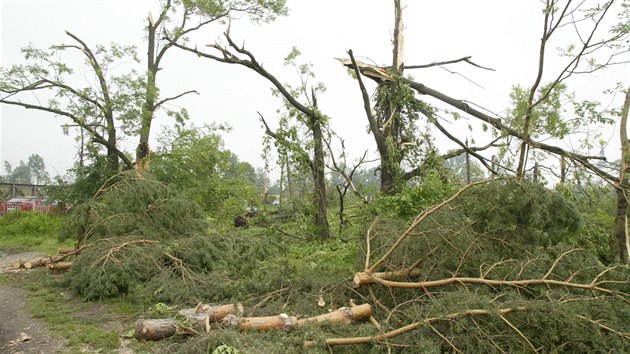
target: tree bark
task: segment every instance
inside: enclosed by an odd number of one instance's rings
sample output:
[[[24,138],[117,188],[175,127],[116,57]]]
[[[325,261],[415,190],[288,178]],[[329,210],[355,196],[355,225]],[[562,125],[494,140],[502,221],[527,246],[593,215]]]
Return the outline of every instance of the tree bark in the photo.
[[[362,286],[375,283],[378,283],[378,279],[389,280],[405,279],[416,278],[420,277],[423,273],[419,270],[414,270],[410,271],[404,270],[400,270],[402,271],[384,272],[369,273],[367,272],[359,272],[355,273],[353,280],[354,288],[359,288]]]
[[[223,321],[224,325],[233,327],[238,326],[240,331],[253,330],[261,331],[276,330],[288,330],[305,326],[311,324],[323,323],[344,324],[348,324],[354,321],[370,317],[372,313],[370,304],[364,304],[351,307],[343,307],[329,313],[304,319],[299,319],[295,316],[290,316],[286,314],[282,314],[274,316],[254,317],[239,318],[233,315],[226,316]]]
[[[611,241],[611,255],[614,260],[618,254],[622,263],[626,264],[630,264],[630,245],[628,235],[627,215],[628,201],[627,193],[630,188],[628,178],[628,171],[630,163],[630,143],[627,136],[627,121],[630,108],[630,86],[626,92],[625,99],[620,118],[620,135],[622,156],[621,157],[621,163],[619,175],[619,184],[616,191],[617,199],[617,207],[614,231],[614,237]]]
[[[214,306],[206,304],[201,304],[194,308],[180,310],[178,313],[188,318],[198,321],[205,321],[207,317],[208,322],[216,322],[221,320],[228,315],[241,315],[243,312],[243,306],[239,303],[235,304],[217,305]]]
[[[325,173],[325,165],[323,143],[323,134],[320,119],[317,114],[312,114],[309,118],[313,135],[314,145],[314,155],[311,163],[311,167],[313,175],[314,185],[314,201],[316,210],[315,217],[315,222],[320,232],[320,236],[322,240],[327,240],[331,237],[329,224],[327,216],[326,184]],[[312,99],[315,99],[314,94]]]
[[[68,270],[72,268],[72,262],[58,262],[54,263],[49,263],[47,264],[47,268],[51,270]]]
[[[198,334],[197,330],[180,325],[178,321],[174,319],[148,319],[146,320],[137,320],[135,327],[135,338],[140,341],[155,341],[171,337],[177,334]]]

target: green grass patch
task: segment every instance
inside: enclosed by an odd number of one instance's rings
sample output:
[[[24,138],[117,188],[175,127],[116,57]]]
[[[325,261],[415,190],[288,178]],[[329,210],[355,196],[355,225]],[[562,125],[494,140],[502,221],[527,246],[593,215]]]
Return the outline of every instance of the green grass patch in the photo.
[[[64,338],[71,350],[77,352],[87,347],[102,352],[110,352],[115,349],[119,348],[119,337],[126,327],[131,327],[136,318],[137,309],[123,299],[119,299],[116,306],[100,303],[85,303],[79,300],[72,294],[68,292],[62,280],[50,276],[42,272],[32,272],[15,279],[17,285],[25,288],[28,292],[27,304],[33,316],[44,321],[55,336]],[[118,329],[106,328],[109,323],[119,322],[123,318],[124,328]],[[110,318],[116,318],[116,321],[111,321]]]
[[[72,241],[59,242],[58,238],[60,231],[62,216],[45,214],[33,212],[17,212],[0,216],[0,243],[3,248],[9,248],[18,251],[38,251],[52,254],[56,254],[59,247],[67,247],[72,245]]]

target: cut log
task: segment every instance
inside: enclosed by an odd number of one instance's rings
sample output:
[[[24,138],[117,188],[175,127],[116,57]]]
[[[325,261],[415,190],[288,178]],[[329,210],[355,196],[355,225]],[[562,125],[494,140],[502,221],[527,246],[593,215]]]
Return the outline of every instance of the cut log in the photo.
[[[354,288],[358,288],[364,285],[372,284],[378,282],[378,279],[389,280],[395,280],[412,278],[416,278],[420,277],[423,273],[419,270],[414,270],[410,271],[402,270],[404,271],[386,272],[377,272],[373,273],[363,272],[359,272],[355,273],[353,283],[354,281]]]
[[[252,330],[263,331],[283,329],[287,331],[296,327],[298,321],[296,316],[290,316],[286,314],[282,314],[274,316],[237,318],[239,317],[232,315],[226,316],[222,322],[223,325],[228,326],[238,326],[240,331]]]
[[[13,262],[12,267],[13,268],[15,269],[24,267],[24,265],[26,261],[20,259]]]
[[[43,266],[50,262],[52,262],[52,257],[47,257],[49,258],[43,258],[35,260],[27,261],[24,264],[24,268],[29,269],[30,269]]]
[[[146,320],[137,320],[135,328],[135,338],[140,341],[154,341],[172,337],[177,333],[177,329],[179,325],[178,321],[173,319],[150,319]]]
[[[135,328],[135,338],[140,341],[155,341],[171,337],[177,334],[189,335],[194,334],[199,334],[199,332],[194,329],[181,325],[176,319],[147,319],[145,320],[137,320]]]
[[[369,316],[369,320],[376,329],[380,331],[381,330],[381,326],[379,322],[371,315]],[[359,305],[357,305],[353,302],[355,301],[351,299],[349,302],[349,306],[352,307],[356,307]]]
[[[217,305],[201,304],[194,308],[180,310],[178,313],[185,317],[196,321],[200,320],[204,322],[207,316],[208,322],[216,322],[221,320],[229,314],[240,316],[243,312],[243,306],[239,303],[235,304]]]
[[[62,255],[64,254],[68,254],[72,253],[76,250],[75,247],[63,247],[58,249],[58,254]]]
[[[49,263],[47,264],[47,268],[53,270],[67,270],[71,269],[72,265],[72,262],[57,262],[55,263]]]
[[[357,305],[353,307],[344,307],[340,308],[335,311],[325,314],[313,317],[298,320],[298,328],[311,323],[318,323],[327,322],[337,324],[348,324],[360,319],[372,317],[371,304],[363,304],[361,305]]]
[[[286,314],[281,314],[276,316],[252,317],[239,318],[233,315],[229,315],[224,318],[222,322],[223,326],[229,326],[233,327],[238,326],[241,331],[249,330],[253,329],[258,331],[279,330],[277,329],[290,330],[297,327],[301,327],[313,323],[321,323],[325,322],[339,324],[347,324],[360,319],[371,317],[371,305],[367,304],[363,304],[350,308],[344,307],[330,313],[308,318],[298,320],[296,316],[290,316]]]

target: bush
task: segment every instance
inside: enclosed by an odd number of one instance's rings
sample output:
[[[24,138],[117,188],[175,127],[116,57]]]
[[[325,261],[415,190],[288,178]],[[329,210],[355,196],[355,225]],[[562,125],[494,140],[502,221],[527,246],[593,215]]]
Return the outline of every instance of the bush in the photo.
[[[3,246],[14,247],[18,247],[35,248],[39,250],[48,251],[52,248],[53,250],[57,245],[57,238],[59,234],[62,220],[61,216],[32,212],[17,212],[0,216],[0,242]]]

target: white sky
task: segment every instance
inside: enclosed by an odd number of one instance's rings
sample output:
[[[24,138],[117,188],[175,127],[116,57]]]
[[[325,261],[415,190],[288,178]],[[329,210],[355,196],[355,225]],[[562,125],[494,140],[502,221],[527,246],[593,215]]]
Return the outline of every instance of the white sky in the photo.
[[[476,83],[438,68],[408,71],[416,80],[453,97],[471,101],[500,114],[509,106],[509,94],[512,84],[530,85],[534,82],[542,20],[540,1],[468,0],[418,1],[407,0],[403,17],[405,25],[405,64],[412,65],[454,59],[470,55],[475,63],[496,69],[494,73],[459,63],[446,67],[465,75]],[[366,132],[367,123],[356,81],[351,80],[346,71],[334,58],[347,56],[346,51],[351,48],[359,60],[384,65],[391,64],[391,37],[393,22],[393,1],[389,0],[288,0],[290,15],[269,24],[255,25],[242,20],[232,24],[232,37],[256,55],[266,68],[284,82],[297,83],[297,75],[283,66],[282,61],[294,45],[302,51],[301,61],[312,62],[318,80],[325,84],[329,91],[318,98],[320,109],[331,118],[332,129],[345,139],[351,158],[359,157],[365,149],[376,157],[374,140]],[[200,93],[175,102],[176,106],[187,107],[196,126],[213,122],[228,122],[234,130],[224,137],[226,147],[256,167],[262,167],[261,149],[263,132],[256,111],[260,111],[274,127],[277,120],[276,109],[282,105],[281,99],[271,96],[269,83],[246,68],[217,63],[172,48],[164,61],[157,80],[164,97],[194,89]],[[0,0],[0,65],[8,66],[22,62],[20,48],[30,43],[41,48],[69,41],[63,30],[70,30],[91,46],[111,43],[136,44],[141,58],[146,54],[143,29],[148,11],[158,14],[158,2],[153,0]],[[74,136],[64,136],[60,127],[66,120],[48,114],[0,105],[0,160],[16,164],[35,152],[43,157],[52,175],[63,174],[72,164],[76,155]],[[600,92],[621,81],[627,86],[630,81],[629,66],[619,66],[605,72],[578,78],[568,83],[583,98],[601,97]],[[551,46],[547,81],[557,74],[558,62],[553,49],[566,43],[557,43]],[[223,29],[217,24],[199,42],[199,48],[214,41]],[[469,133],[464,125],[455,131],[460,139],[478,138],[480,133]],[[436,143],[445,151],[453,146],[440,137]],[[616,135],[611,126],[605,137],[615,141]],[[157,118],[157,124],[168,124],[167,118],[162,115]],[[131,152],[137,142],[135,138],[127,143]],[[155,126],[151,136],[156,137],[161,129]],[[610,159],[617,159],[614,148]]]

